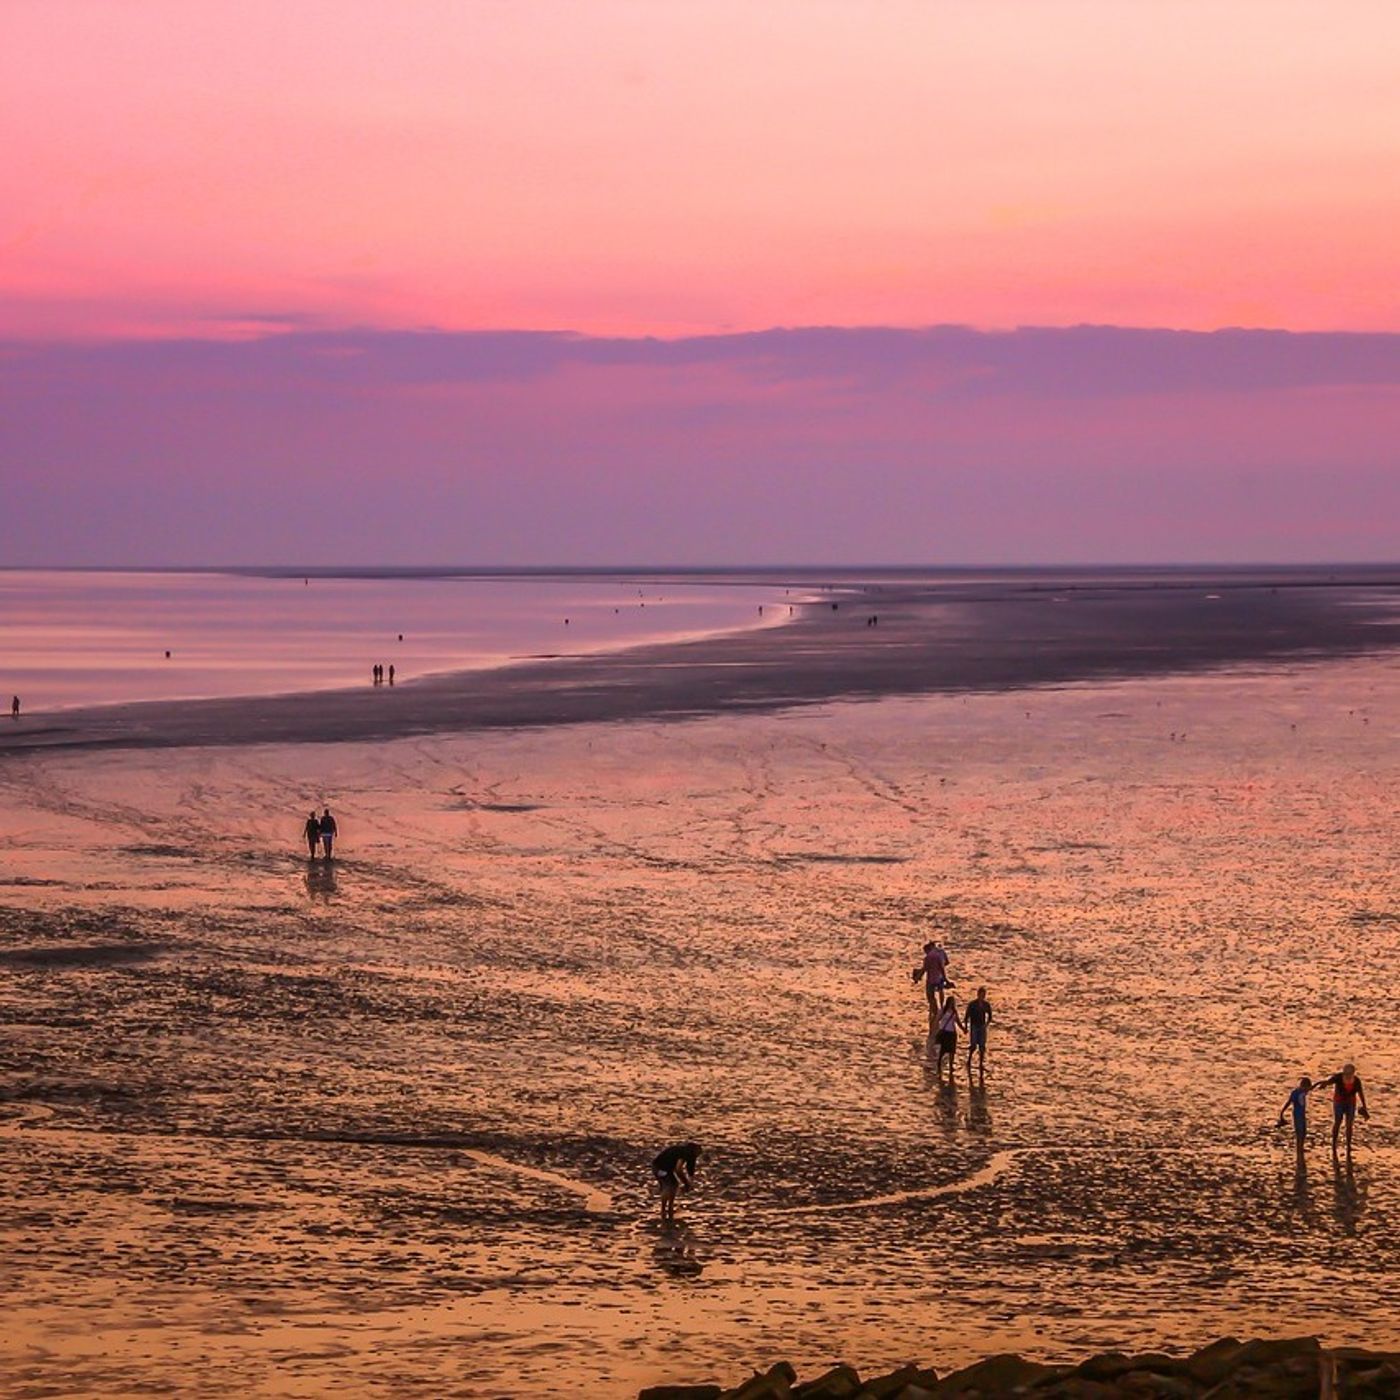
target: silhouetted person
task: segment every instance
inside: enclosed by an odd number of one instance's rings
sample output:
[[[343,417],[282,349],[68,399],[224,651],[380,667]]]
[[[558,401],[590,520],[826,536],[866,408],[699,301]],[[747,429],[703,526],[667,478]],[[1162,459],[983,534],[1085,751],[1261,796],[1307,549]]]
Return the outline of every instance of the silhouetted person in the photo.
[[[1360,1077],[1356,1072],[1354,1064],[1348,1062],[1340,1072],[1319,1081],[1315,1088],[1333,1088],[1334,1119],[1331,1140],[1333,1155],[1337,1153],[1339,1135],[1344,1123],[1345,1127],[1346,1156],[1351,1159],[1354,1119],[1358,1109],[1364,1120],[1369,1118],[1364,1088]]]
[[[314,810],[312,810],[309,815],[304,828],[304,834],[308,847],[309,859],[314,859],[321,836],[320,823]]]
[[[332,858],[334,841],[337,833],[337,826],[334,818],[327,807],[323,812],[318,825],[319,833],[325,856],[328,860]]]
[[[19,718],[21,706],[20,698],[15,694],[12,698],[11,709],[12,717],[15,721]]]
[[[395,682],[395,666],[391,663],[388,668],[388,682],[390,686],[393,686]]]
[[[702,1150],[697,1144],[688,1142],[669,1146],[656,1156],[652,1165],[653,1174],[661,1190],[661,1219],[668,1223],[674,1220],[675,1202],[676,1196],[682,1188],[689,1189],[698,1166],[698,1158]]]
[[[978,1055],[979,1072],[984,1072],[988,1028],[993,1018],[992,1005],[987,999],[985,987],[978,987],[976,998],[965,1006],[963,1014],[969,1038],[966,1065],[968,1073],[971,1073],[974,1052]]]

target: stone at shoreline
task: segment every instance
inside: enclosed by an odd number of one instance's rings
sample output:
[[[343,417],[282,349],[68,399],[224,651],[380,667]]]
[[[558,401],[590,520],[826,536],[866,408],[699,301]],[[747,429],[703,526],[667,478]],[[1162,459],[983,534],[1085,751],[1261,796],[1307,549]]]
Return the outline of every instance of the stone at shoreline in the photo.
[[[791,1365],[781,1362],[736,1387],[654,1387],[641,1393],[640,1400],[993,1400],[1022,1396],[1046,1400],[1310,1400],[1318,1398],[1400,1400],[1400,1356],[1354,1348],[1324,1349],[1315,1337],[1244,1340],[1225,1337],[1183,1358],[1156,1352],[1132,1355],[1114,1351],[1092,1356],[1075,1366],[1049,1365],[1012,1354],[992,1356],[940,1378],[935,1370],[908,1365],[877,1377],[862,1378],[854,1368],[841,1364],[799,1385]]]

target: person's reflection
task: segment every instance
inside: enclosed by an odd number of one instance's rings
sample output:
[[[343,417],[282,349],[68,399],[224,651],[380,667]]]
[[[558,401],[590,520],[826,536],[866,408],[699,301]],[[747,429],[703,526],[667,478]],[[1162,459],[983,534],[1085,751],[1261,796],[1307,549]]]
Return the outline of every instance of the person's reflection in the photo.
[[[1313,1204],[1305,1156],[1300,1151],[1296,1158],[1293,1188],[1294,1204],[1300,1218],[1305,1225],[1311,1225],[1312,1221]]]
[[[959,1103],[956,1079],[943,1080],[941,1076],[937,1076],[937,1103],[939,1119],[946,1132],[952,1132],[957,1129],[959,1121]]]
[[[695,1277],[703,1272],[704,1265],[697,1256],[697,1244],[692,1228],[683,1224],[672,1223],[662,1226],[660,1235],[654,1248],[654,1259],[657,1267],[663,1272],[674,1277]]]
[[[1334,1177],[1334,1212],[1345,1234],[1354,1236],[1364,1207],[1365,1197],[1364,1181],[1358,1182],[1351,1159],[1340,1160],[1334,1157],[1333,1161]]]
[[[985,1134],[991,1132],[991,1120],[988,1107],[985,1081],[979,1077],[975,1079],[969,1074],[969,1090],[970,1100],[967,1121],[970,1131]]]
[[[330,901],[338,892],[336,875],[337,869],[336,864],[329,860],[321,861],[307,861],[305,876],[305,881],[308,897],[313,900]]]

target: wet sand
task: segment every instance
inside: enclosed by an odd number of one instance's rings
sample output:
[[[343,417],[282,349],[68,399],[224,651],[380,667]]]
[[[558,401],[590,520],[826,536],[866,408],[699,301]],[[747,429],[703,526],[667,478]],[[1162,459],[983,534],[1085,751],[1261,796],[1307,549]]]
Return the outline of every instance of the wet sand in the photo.
[[[788,626],[433,677],[394,686],[279,696],[118,705],[24,717],[19,725],[0,727],[0,757],[17,748],[92,748],[364,741],[473,730],[771,711],[844,699],[931,693],[971,693],[1311,658],[1353,656],[1400,646],[1400,569],[1355,568],[928,574],[716,574],[714,581],[790,588],[792,613]]]
[[[0,767],[1,1278],[9,1300],[0,1369],[10,1393],[316,1394],[381,1389],[426,1395],[627,1394],[655,1381],[730,1377],[780,1354],[809,1374],[842,1357],[873,1371],[915,1358],[943,1369],[1010,1349],[1053,1361],[1111,1347],[1189,1349],[1219,1335],[1317,1331],[1327,1344],[1400,1345],[1399,911],[1395,865],[1400,666],[1384,655],[988,694],[940,694],[696,719],[506,729],[381,743],[13,752]],[[950,946],[960,992],[985,979],[997,1010],[986,1079],[936,1083],[910,966],[933,926]],[[1298,1073],[1335,1070],[1348,1057],[1361,1065],[1374,1111],[1349,1168],[1315,1143],[1302,1174],[1272,1120]],[[659,1229],[645,1166],[659,1145],[685,1136],[710,1149],[679,1229]],[[330,867],[297,856],[299,815],[324,799],[340,817],[342,856]]]

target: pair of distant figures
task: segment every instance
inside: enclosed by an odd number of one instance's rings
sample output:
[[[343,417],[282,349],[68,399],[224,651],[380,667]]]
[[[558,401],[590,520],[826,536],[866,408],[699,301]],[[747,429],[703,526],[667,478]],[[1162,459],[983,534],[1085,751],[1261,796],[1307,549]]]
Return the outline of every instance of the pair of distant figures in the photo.
[[[327,807],[319,818],[313,809],[309,815],[304,827],[304,834],[308,848],[309,859],[314,860],[320,846],[327,861],[333,857],[333,849],[337,831],[336,821]]]

